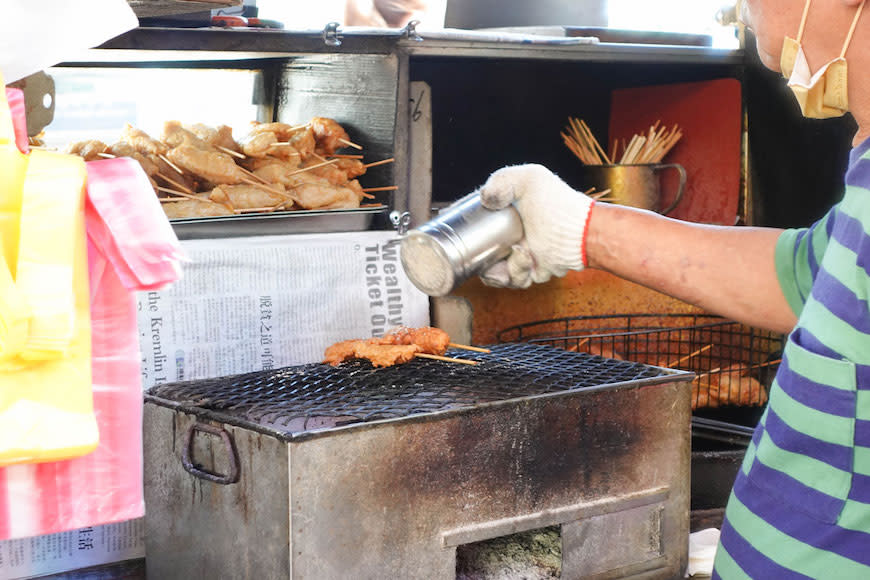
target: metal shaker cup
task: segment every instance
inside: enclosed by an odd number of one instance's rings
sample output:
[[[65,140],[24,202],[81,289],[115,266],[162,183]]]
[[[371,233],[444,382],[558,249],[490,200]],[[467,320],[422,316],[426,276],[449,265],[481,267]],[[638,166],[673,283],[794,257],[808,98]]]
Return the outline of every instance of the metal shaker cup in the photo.
[[[468,279],[508,256],[513,245],[523,238],[523,226],[519,214],[513,206],[498,210],[487,209],[481,203],[479,193],[473,192],[444,209],[434,218],[425,224],[408,232],[400,247],[401,262],[408,277],[418,289],[430,296],[444,296]]]

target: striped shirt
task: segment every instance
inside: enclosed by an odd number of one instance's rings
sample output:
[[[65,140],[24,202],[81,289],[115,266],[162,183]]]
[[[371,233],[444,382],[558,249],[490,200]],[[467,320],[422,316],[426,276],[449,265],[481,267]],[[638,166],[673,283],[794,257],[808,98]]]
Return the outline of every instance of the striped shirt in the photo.
[[[776,268],[784,294],[799,319],[787,342],[781,364],[771,388],[768,405],[749,446],[729,499],[715,563],[714,578],[797,579],[816,578],[845,579],[870,579],[870,305],[870,139],[851,151],[844,198],[822,219],[809,228],[784,231],[776,247]]]

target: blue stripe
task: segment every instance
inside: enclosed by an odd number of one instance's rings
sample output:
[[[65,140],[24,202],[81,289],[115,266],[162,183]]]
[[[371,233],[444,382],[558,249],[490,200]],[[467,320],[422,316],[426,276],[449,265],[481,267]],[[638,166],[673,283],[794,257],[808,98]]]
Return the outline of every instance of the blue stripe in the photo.
[[[863,503],[868,505],[866,509],[870,514],[870,476],[854,473],[852,476],[852,484],[849,495],[849,499],[854,501]]]
[[[784,503],[793,505],[793,511],[800,511],[811,517],[824,522],[831,523],[836,522],[845,501],[819,491],[804,484],[783,472],[766,466],[757,457],[750,468],[749,477],[755,485],[761,487],[779,498]]]
[[[870,447],[870,421],[862,420],[856,420],[855,425],[855,434],[854,438],[856,446],[866,447]]]
[[[846,174],[845,183],[850,186],[866,189],[866,184],[870,183],[870,159],[857,159]]]
[[[746,574],[754,579],[777,580],[805,580],[811,578],[783,567],[764,555],[756,549],[734,529],[726,519],[723,523],[720,535],[720,544],[739,565]],[[712,578],[721,578],[715,570]]]
[[[870,390],[870,366],[856,363],[855,365],[856,369],[856,381],[858,390]]]
[[[788,357],[784,357],[776,376],[777,385],[791,398],[808,407],[830,415],[847,418],[854,418],[856,405],[856,392],[836,388],[818,383],[793,371],[789,364]]]
[[[805,328],[799,326],[794,330],[790,339],[805,349],[825,357],[835,359],[842,359],[841,355],[819,341],[812,332]]]
[[[867,138],[851,150],[849,154],[849,165],[850,169],[859,163],[867,152],[870,151],[870,138]],[[847,171],[847,176],[850,174]]]
[[[840,281],[831,275],[826,269],[822,267],[813,286],[812,295],[818,302],[822,304],[840,320],[848,321],[851,326],[861,333],[870,334],[870,319],[866,316],[856,316],[856,313],[868,313],[868,302],[860,298]]]
[[[815,253],[813,249],[813,241],[812,232],[814,231],[814,227],[812,227],[802,232],[802,234],[798,239],[798,244],[803,239],[804,235],[808,238],[806,239],[807,251],[807,261],[811,277],[814,280],[818,271],[819,265],[815,258]]]
[[[734,493],[747,508],[774,527],[786,534],[813,547],[834,553],[870,567],[870,533],[862,532],[841,528],[833,524],[825,524],[805,515],[800,509],[795,509],[801,505],[789,504],[776,495],[765,493],[739,473],[734,488]],[[807,503],[813,501],[812,497],[805,497],[800,503]],[[777,578],[777,576],[770,576],[766,578]],[[835,571],[831,573],[836,577]]]
[[[870,275],[870,265],[866,264],[867,249],[870,244],[870,238],[866,233],[863,225],[860,219],[853,216],[843,210],[841,206],[837,206],[836,217],[836,226],[832,233],[832,239],[836,240],[839,244],[853,252],[856,256],[855,267],[862,268],[865,275]]]
[[[794,429],[789,426],[770,408],[767,415],[765,426],[772,441],[781,449],[794,453],[804,455],[825,463],[843,471],[850,472],[852,468],[852,461],[853,457],[852,448],[822,441]]]

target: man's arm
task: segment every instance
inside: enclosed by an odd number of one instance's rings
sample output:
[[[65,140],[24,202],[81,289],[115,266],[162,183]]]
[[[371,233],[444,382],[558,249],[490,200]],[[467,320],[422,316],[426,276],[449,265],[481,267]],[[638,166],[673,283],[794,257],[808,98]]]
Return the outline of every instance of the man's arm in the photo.
[[[651,212],[598,202],[594,207],[589,221],[586,246],[588,266],[606,270],[616,275],[698,306],[708,311],[754,326],[785,333],[790,332],[796,323],[796,316],[786,301],[777,278],[774,258],[776,242],[782,230],[769,228],[712,226],[672,220]]]

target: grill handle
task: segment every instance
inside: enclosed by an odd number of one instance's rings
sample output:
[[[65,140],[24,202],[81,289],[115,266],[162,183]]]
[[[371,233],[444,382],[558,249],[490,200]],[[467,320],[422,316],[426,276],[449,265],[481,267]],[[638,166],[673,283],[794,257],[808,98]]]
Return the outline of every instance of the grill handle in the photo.
[[[225,485],[236,483],[239,478],[239,463],[235,446],[231,436],[225,430],[211,425],[200,423],[194,423],[188,428],[185,438],[182,453],[182,464],[185,470],[196,477],[220,484]],[[191,458],[195,431],[201,431],[219,437],[224,444],[229,462],[229,472],[225,475],[212,472],[195,465]]]

